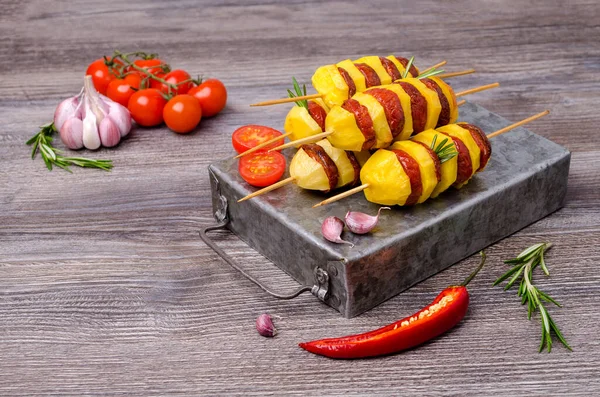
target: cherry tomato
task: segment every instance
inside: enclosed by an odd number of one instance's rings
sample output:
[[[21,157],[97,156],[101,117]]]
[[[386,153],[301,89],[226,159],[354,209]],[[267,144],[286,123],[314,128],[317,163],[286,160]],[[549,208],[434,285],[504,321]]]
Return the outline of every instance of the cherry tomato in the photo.
[[[128,104],[128,108],[133,119],[140,125],[149,127],[158,125],[163,122],[163,109],[167,102],[162,93],[155,89],[144,89],[136,92],[130,97]]]
[[[202,115],[202,110],[197,100],[193,97],[189,95],[184,94],[182,95],[178,95],[169,100],[163,111],[163,117],[166,124],[169,128],[175,132],[184,134],[193,130],[200,122]]]
[[[157,89],[162,91],[162,89],[163,83],[154,79],[150,79],[152,78],[148,79],[149,83],[149,87],[152,88]],[[162,72],[159,72],[154,74],[155,76],[160,78],[163,79],[165,78],[166,74]]]
[[[192,78],[185,70],[176,69],[166,74],[163,78],[167,83],[172,84],[177,86],[177,88],[172,88],[171,91],[174,95],[186,94],[190,89],[194,87],[194,84],[191,80],[184,84],[183,82]],[[160,89],[163,93],[169,93],[169,87],[165,84],[159,82],[153,79],[154,88]]]
[[[271,185],[279,180],[282,176],[286,167],[286,161],[284,156],[278,152],[262,152],[260,151],[240,158],[238,167],[241,177],[248,183],[253,186],[259,187],[263,187]]]
[[[162,67],[156,67],[159,65],[163,65],[166,63],[160,59],[156,58],[154,59],[149,59],[145,60],[141,59],[135,60],[133,63],[137,66],[144,69],[153,74],[162,73],[163,71]],[[130,67],[127,71],[136,71],[135,68]]]
[[[86,71],[86,75],[91,75],[94,86],[99,93],[105,95],[109,83],[113,80],[117,78],[115,71],[111,70],[105,63],[104,57],[91,63],[88,67]]]
[[[126,107],[128,106],[129,99],[135,92],[135,91],[140,89],[141,79],[140,75],[136,73],[132,73],[127,75],[124,79],[116,79],[111,81],[108,85],[106,95],[107,96],[114,101],[117,102]]]
[[[237,153],[242,153],[266,141],[282,135],[282,133],[272,128],[259,125],[247,125],[237,129],[232,136],[232,144]],[[284,138],[282,138],[269,145],[264,147],[264,151],[274,148],[284,143]]]
[[[188,94],[192,95],[197,98],[201,105],[204,117],[210,117],[216,115],[225,107],[227,99],[227,92],[223,83],[216,79],[208,79],[203,82],[200,85],[189,90]]]

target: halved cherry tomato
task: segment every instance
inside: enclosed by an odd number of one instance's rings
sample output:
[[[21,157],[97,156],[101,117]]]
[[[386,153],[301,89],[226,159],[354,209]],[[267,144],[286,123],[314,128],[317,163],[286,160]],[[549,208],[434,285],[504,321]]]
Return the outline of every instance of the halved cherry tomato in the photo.
[[[284,173],[286,166],[286,161],[284,156],[278,152],[260,152],[254,153],[240,158],[238,167],[241,177],[250,185],[258,187],[263,187],[271,185],[279,180]]]
[[[177,86],[177,88],[172,88],[171,91],[174,95],[179,95],[188,93],[189,90],[194,87],[194,83],[191,81],[191,76],[185,70],[177,69],[170,72],[163,77],[162,78],[168,83]],[[160,89],[163,93],[169,93],[169,87],[165,84],[159,82],[153,79],[154,84],[154,88]],[[187,80],[184,84],[183,82]]]
[[[184,94],[182,95],[178,95],[169,100],[163,111],[163,117],[166,124],[172,131],[179,133],[187,133],[193,130],[200,122],[202,115],[202,110],[197,100],[193,97],[189,95]]]
[[[242,153],[266,141],[282,135],[281,132],[269,127],[258,125],[246,125],[235,130],[232,136],[232,144],[237,153]],[[264,151],[274,148],[284,143],[284,137],[263,148]]]
[[[104,95],[106,95],[107,88],[109,83],[113,80],[117,78],[116,71],[113,70],[106,65],[103,57],[91,63],[88,67],[86,71],[86,75],[91,75],[94,86],[97,91]],[[120,61],[116,60],[115,63],[121,63]]]
[[[135,91],[140,89],[141,79],[140,75],[136,73],[131,73],[126,75],[124,79],[116,79],[110,82],[107,87],[106,96],[107,96],[114,101],[119,103],[127,108],[130,97],[135,93]]]
[[[167,102],[167,100],[163,97],[163,93],[155,89],[144,89],[136,92],[130,97],[128,104],[128,108],[133,119],[140,125],[149,127],[158,125],[163,122],[163,110]]]
[[[223,83],[216,79],[207,79],[198,86],[189,90],[188,94],[192,95],[199,100],[205,117],[210,117],[215,115],[221,111],[225,107],[227,99],[227,92]]]

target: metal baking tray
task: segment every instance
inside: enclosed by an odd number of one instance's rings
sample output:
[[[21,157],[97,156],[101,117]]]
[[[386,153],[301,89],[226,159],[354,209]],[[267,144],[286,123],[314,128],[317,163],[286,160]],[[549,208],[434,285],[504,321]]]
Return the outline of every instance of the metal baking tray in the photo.
[[[378,227],[370,234],[360,236],[347,232],[342,237],[355,243],[354,247],[330,243],[321,236],[321,223],[328,215],[342,218],[349,209],[374,214],[379,206],[366,201],[362,193],[323,207],[310,208],[325,197],[322,193],[308,191],[289,185],[267,194],[238,204],[238,199],[256,190],[243,181],[237,172],[237,160],[230,159],[209,165],[214,213],[218,224],[206,228],[200,233],[203,240],[230,264],[266,291],[280,298],[291,298],[310,290],[317,298],[349,318],[361,314],[419,282],[559,209],[565,201],[570,160],[570,151],[521,127],[491,140],[493,154],[487,167],[460,190],[451,189],[438,197],[413,207],[397,207],[382,213]],[[225,227],[296,280],[303,286],[289,294],[274,293],[248,274],[212,241],[207,233]],[[460,120],[476,124],[488,133],[509,125],[509,121],[473,103],[468,103],[461,107]],[[291,150],[285,153],[289,160],[293,154]]]

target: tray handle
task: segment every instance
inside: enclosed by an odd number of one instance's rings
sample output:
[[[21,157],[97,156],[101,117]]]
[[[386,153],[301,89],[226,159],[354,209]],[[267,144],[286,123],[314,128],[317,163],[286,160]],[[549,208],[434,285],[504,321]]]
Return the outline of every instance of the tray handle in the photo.
[[[279,299],[292,299],[305,292],[310,292],[323,302],[328,298],[329,280],[329,275],[324,269],[317,267],[315,270],[315,285],[311,286],[302,286],[293,292],[285,294],[272,291],[261,282],[249,274],[243,269],[212,240],[208,235],[209,232],[217,230],[228,230],[227,226],[229,219],[225,215],[217,225],[207,227],[200,231],[200,238],[218,255],[229,265],[268,294]]]

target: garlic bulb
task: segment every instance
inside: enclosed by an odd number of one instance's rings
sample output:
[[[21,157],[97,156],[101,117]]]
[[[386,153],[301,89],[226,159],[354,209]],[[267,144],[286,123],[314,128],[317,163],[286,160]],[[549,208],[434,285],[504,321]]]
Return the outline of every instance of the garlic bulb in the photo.
[[[108,147],[116,146],[120,142],[121,138],[127,135],[131,129],[131,117],[127,108],[98,93],[93,84],[92,77],[88,75],[84,79],[84,86],[79,95],[62,101],[58,106],[54,115],[54,125],[59,132],[62,141],[69,149],[79,149],[84,148],[95,150],[101,146]]]

